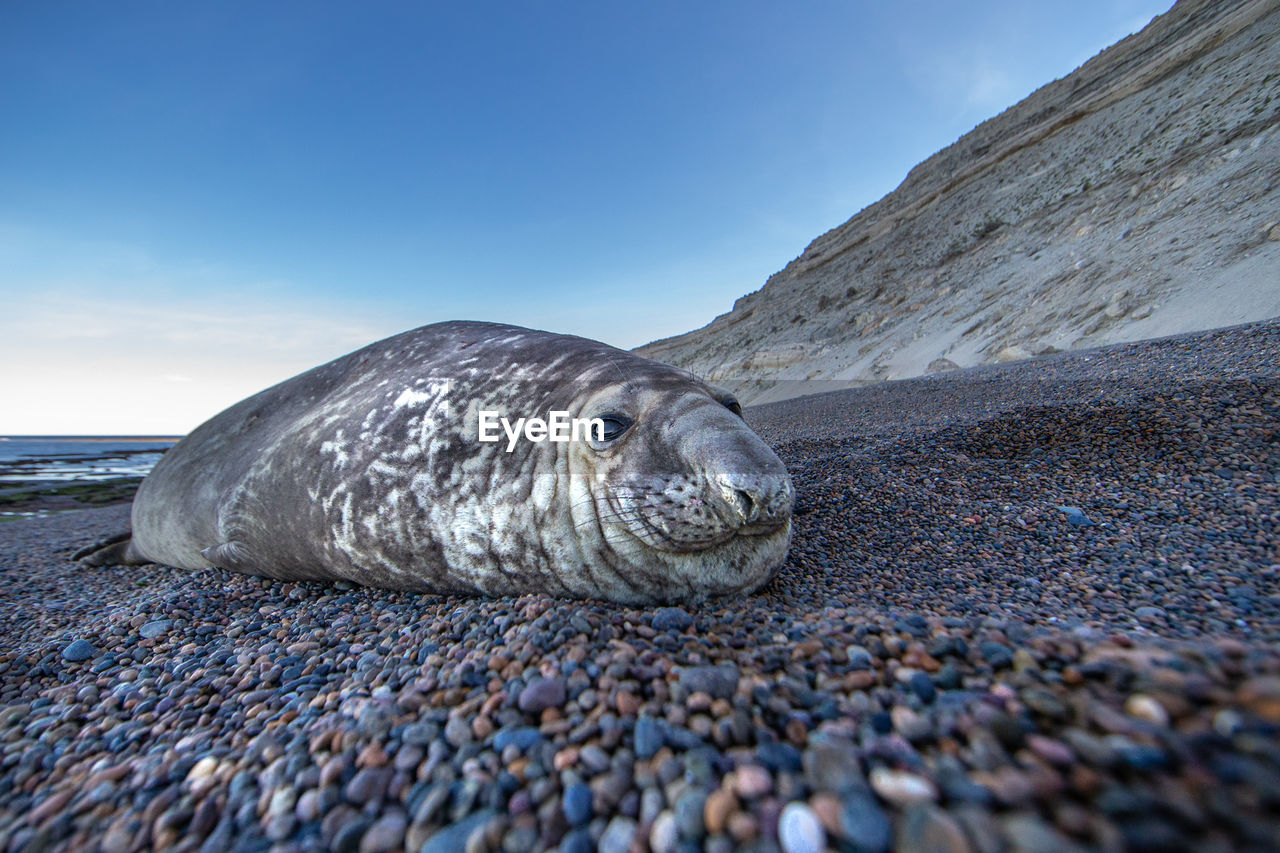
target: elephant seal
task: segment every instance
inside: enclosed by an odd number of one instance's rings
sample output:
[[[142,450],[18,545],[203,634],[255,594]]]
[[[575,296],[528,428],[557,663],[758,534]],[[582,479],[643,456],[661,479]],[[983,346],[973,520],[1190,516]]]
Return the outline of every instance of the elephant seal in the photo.
[[[481,322],[445,322],[395,335],[273,386],[216,415],[172,447],[139,486],[132,512],[132,539],[108,547],[95,561],[155,562],[193,570],[217,567],[285,580],[339,580],[392,589],[499,596],[538,592],[635,604],[698,601],[710,596],[754,591],[775,576],[789,549],[794,491],[788,473],[775,453],[747,426],[732,396],[678,369],[584,338]],[[600,421],[564,440],[536,440],[541,432],[527,425],[551,413]],[[492,440],[499,418],[507,419],[503,434]]]

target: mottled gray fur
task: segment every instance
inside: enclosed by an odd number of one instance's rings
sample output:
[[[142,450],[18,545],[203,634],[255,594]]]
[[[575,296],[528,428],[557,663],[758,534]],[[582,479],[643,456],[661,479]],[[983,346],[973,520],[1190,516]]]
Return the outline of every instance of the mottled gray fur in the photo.
[[[452,322],[423,327],[376,343],[267,389],[213,417],[172,448],[142,484],[135,500],[128,558],[194,569],[221,567],[280,579],[344,579],[367,585],[408,590],[503,595],[538,592],[630,602],[687,601],[757,589],[777,573],[789,546],[793,487],[781,461],[741,420],[727,394],[677,369],[587,339],[488,323]],[[614,443],[529,441],[481,443],[477,435],[479,410],[494,410],[513,420],[561,410],[582,418],[614,413],[634,422]]]

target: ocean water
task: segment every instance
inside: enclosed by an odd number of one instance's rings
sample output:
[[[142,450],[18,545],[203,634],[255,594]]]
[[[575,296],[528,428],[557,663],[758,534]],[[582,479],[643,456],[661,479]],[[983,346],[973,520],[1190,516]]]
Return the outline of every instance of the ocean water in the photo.
[[[145,476],[160,459],[164,450],[176,443],[178,437],[98,436],[0,436],[0,483],[38,480],[43,481],[98,480],[129,476]]]

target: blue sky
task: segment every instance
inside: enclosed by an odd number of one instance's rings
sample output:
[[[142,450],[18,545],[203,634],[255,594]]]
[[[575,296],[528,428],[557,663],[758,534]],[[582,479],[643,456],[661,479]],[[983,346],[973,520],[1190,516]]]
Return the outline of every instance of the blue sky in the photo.
[[[1084,0],[1080,2],[736,2],[214,3],[129,2],[88,4],[41,0],[0,6],[0,433],[181,433],[248,393],[388,334],[443,319],[487,319],[588,335],[626,348],[703,325],[800,253],[809,241],[893,189],[916,162],[1168,9],[1169,0]]]

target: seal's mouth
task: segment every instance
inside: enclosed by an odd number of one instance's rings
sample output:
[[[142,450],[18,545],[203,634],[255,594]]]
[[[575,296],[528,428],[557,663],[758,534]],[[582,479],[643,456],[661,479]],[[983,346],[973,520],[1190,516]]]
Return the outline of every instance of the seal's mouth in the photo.
[[[665,478],[659,482],[628,482],[610,485],[596,493],[593,500],[596,506],[595,523],[638,540],[649,548],[669,554],[690,554],[706,551],[737,542],[737,547],[751,550],[770,547],[770,538],[789,532],[793,494],[789,480],[756,476],[708,480],[701,478]]]
[[[739,528],[734,534],[744,536],[765,536],[773,534],[785,527],[790,521],[789,515],[787,518],[777,521],[761,522],[745,525]]]
[[[726,526],[718,530],[711,531],[693,528],[684,528],[678,525],[662,526],[653,518],[641,514],[633,517],[633,521],[627,526],[630,533],[654,549],[674,553],[686,554],[710,550],[724,545],[741,537],[762,540],[785,531],[789,527],[790,517],[736,526]]]

